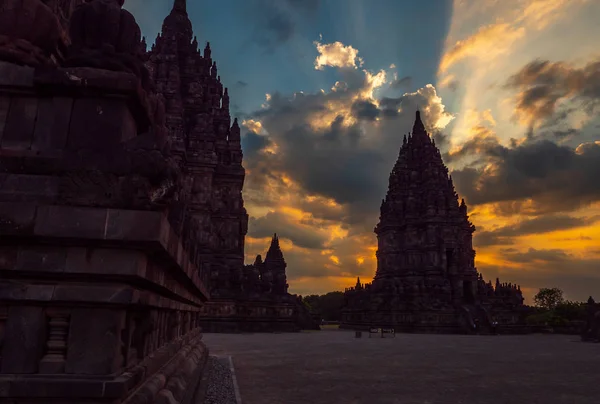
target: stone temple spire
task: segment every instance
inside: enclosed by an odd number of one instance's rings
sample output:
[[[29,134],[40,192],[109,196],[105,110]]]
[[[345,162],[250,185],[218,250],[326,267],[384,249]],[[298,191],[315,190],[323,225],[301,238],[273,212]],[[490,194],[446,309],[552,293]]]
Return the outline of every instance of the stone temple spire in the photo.
[[[286,269],[287,265],[285,261],[279,244],[279,240],[276,233],[274,234],[268,251],[267,252],[264,263],[265,270],[273,275],[273,285],[272,290],[277,294],[283,294],[287,293],[288,284],[287,286]]]
[[[452,240],[447,240],[448,245],[441,254],[441,238],[444,234],[444,226],[454,234],[465,233],[460,242],[464,244],[460,253],[464,259],[460,264],[465,272],[474,273],[474,264],[470,256],[472,249],[470,245],[471,235],[474,229],[468,220],[466,203],[459,202],[447,168],[443,163],[439,149],[432,143],[426,131],[419,112],[417,110],[412,136],[402,143],[397,161],[390,175],[388,192],[381,206],[380,221],[375,230],[379,241],[377,274],[381,276],[402,273],[420,272],[434,269],[447,271],[441,260],[447,249],[453,249]],[[394,245],[399,240],[405,240],[407,244],[401,247]],[[417,244],[422,251],[416,252]],[[419,244],[414,240],[422,240]]]
[[[187,4],[186,0],[175,0],[174,3],[173,7],[173,11],[175,11],[188,14],[187,13]]]
[[[421,119],[420,112],[418,109],[416,112],[416,116],[412,131],[413,135],[415,134],[419,134],[426,133],[426,131],[423,123]]]
[[[269,260],[273,261],[274,260],[284,260],[282,251],[281,250],[278,237],[276,232],[272,238],[271,243],[269,249],[265,258],[265,263]]]
[[[186,0],[175,0],[173,7],[169,15],[165,19],[163,23],[163,28],[162,30],[163,36],[169,36],[172,38],[176,37],[179,47],[190,44],[193,36],[193,31],[192,24],[188,16],[187,11]]]

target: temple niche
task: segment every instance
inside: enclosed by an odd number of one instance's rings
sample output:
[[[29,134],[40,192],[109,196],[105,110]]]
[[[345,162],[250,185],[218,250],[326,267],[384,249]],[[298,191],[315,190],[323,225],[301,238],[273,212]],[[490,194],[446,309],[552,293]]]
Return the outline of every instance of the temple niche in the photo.
[[[387,194],[381,205],[380,220],[375,229],[378,240],[377,269],[372,284],[363,284],[358,280],[355,287],[346,289],[345,306],[342,316],[342,326],[346,328],[365,328],[371,326],[389,326],[406,332],[470,332],[476,329],[489,331],[496,322],[500,330],[507,332],[522,332],[523,297],[519,286],[497,280],[495,284],[485,281],[475,267],[475,252],[472,246],[472,235],[475,229],[469,218],[464,200],[459,201],[451,177],[434,142],[429,136],[417,111],[412,133],[404,137],[398,158],[391,172]]]
[[[201,52],[190,21],[185,0],[176,0],[170,14],[165,18],[162,28],[150,50],[143,54],[150,85],[164,100],[164,113],[168,148],[183,174],[177,200],[186,211],[172,217],[175,227],[199,241],[197,251],[202,268],[206,269],[211,299],[202,310],[201,326],[208,332],[269,331],[298,331],[295,317],[299,307],[297,298],[287,292],[285,265],[278,238],[274,237],[265,261],[252,266],[244,266],[245,237],[248,227],[248,215],[245,208],[242,193],[245,177],[239,125],[236,118],[231,122],[229,92],[222,84],[209,42]]]

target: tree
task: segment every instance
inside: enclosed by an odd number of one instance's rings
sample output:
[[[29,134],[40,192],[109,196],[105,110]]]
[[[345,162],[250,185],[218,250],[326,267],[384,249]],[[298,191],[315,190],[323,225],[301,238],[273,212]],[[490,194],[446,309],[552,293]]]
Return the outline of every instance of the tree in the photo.
[[[308,305],[311,311],[311,312],[320,314],[322,318],[328,321],[337,321],[341,320],[341,311],[344,301],[344,292],[336,291],[334,292],[330,292],[324,295],[310,295],[303,298],[304,303]]]
[[[541,288],[538,292],[534,297],[534,301],[537,306],[543,308],[547,310],[552,310],[564,302],[563,293],[562,289],[556,288]]]

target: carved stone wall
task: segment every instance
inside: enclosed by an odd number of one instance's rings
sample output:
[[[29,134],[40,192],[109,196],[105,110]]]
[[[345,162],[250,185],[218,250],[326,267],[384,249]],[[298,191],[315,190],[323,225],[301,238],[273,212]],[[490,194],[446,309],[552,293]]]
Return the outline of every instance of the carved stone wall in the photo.
[[[161,138],[161,101],[145,87],[143,71],[130,68],[143,66],[131,47],[114,56],[126,61],[127,70],[99,68],[106,60],[101,54],[93,68],[82,58],[72,67],[52,67],[40,60],[26,67],[0,55],[0,240],[0,403],[118,403],[191,402],[208,351],[201,341],[199,319],[202,307],[209,297],[207,271],[195,232],[182,233],[173,218],[188,211],[175,197],[183,188],[180,171]],[[135,20],[120,19],[135,33]],[[87,24],[102,22],[87,15]],[[90,57],[85,47],[78,50]]]

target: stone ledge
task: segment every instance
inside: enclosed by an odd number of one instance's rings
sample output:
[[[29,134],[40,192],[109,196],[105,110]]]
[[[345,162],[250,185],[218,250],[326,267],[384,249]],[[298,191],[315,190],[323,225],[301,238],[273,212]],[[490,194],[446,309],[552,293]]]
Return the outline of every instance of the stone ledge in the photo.
[[[34,240],[58,244],[67,240],[76,242],[80,245],[89,245],[93,242],[96,246],[141,248],[154,254],[155,258],[164,262],[173,269],[172,274],[177,280],[193,289],[195,294],[208,298],[209,294],[201,279],[197,268],[190,260],[182,245],[163,212],[67,206],[24,204],[0,202],[0,239],[7,237],[12,245],[26,238],[28,243]]]
[[[154,403],[153,399],[159,392],[163,395],[173,394],[175,397],[180,395],[180,387],[185,388],[199,366],[203,366],[203,362],[206,358],[208,351],[201,341],[202,337],[199,327],[184,336],[160,349],[146,358],[141,364],[117,377],[112,378],[108,377],[80,377],[71,374],[59,375],[0,375],[0,399],[5,398],[52,399],[62,399],[61,403],[81,403],[69,400],[91,400],[98,399],[110,403],[115,399],[124,399],[131,394],[131,398],[124,402],[131,403]],[[148,401],[148,393],[152,393],[152,399]]]

